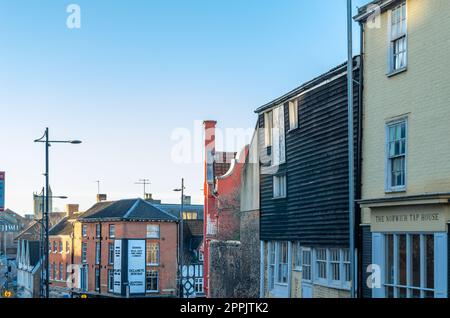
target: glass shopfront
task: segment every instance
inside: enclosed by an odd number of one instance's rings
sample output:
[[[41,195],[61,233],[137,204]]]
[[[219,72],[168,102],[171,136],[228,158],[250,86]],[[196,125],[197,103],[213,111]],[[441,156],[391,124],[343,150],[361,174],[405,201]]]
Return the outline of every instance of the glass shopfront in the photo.
[[[387,298],[434,298],[447,297],[447,233],[373,233],[373,248],[374,264],[379,265],[381,269],[381,286],[373,290],[374,297]]]

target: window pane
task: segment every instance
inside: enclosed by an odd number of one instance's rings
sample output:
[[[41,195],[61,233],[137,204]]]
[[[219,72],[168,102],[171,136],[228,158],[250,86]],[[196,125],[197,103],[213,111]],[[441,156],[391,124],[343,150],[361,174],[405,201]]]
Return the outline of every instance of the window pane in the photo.
[[[399,235],[398,238],[398,247],[399,267],[398,271],[399,279],[399,284],[405,287],[407,282],[406,277],[406,265],[407,261],[406,254],[406,235]]]
[[[386,235],[386,258],[387,264],[386,275],[387,275],[386,279],[386,283],[391,284],[395,283],[394,282],[394,259],[393,255],[394,255],[393,235]]]
[[[412,257],[412,267],[411,271],[412,275],[412,283],[413,287],[420,287],[420,235],[412,235],[411,239]],[[420,292],[419,295],[420,297]]]
[[[434,236],[432,235],[426,235],[426,275],[427,275],[426,279],[427,285],[426,287],[430,289],[434,289]]]

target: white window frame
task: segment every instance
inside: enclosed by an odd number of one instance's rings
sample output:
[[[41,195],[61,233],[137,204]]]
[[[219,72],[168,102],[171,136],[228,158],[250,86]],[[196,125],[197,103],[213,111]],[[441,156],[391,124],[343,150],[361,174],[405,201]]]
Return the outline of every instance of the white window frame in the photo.
[[[153,270],[153,269],[151,270],[147,270],[146,272],[146,276],[145,285],[146,293],[158,293],[159,291],[160,286],[159,285],[159,271],[157,270]],[[155,290],[148,290],[147,287],[147,276],[150,272],[152,273],[156,273],[156,280],[157,289]]]
[[[323,285],[328,286],[328,276],[329,272],[328,267],[328,249],[326,248],[316,248],[318,249],[314,249],[314,282]],[[319,277],[319,263],[324,263],[325,267],[325,277]],[[318,259],[319,250],[321,250],[325,251],[325,259]]]
[[[109,265],[113,265],[114,263],[114,243],[109,243],[108,246],[108,263]]]
[[[284,108],[284,104],[280,105],[272,110],[272,117],[273,121],[272,128],[272,148],[271,153],[272,157],[271,164],[273,166],[278,166],[283,164],[286,162],[285,139],[285,125]]]
[[[109,238],[115,238],[115,233],[116,227],[115,229],[115,224],[109,224],[108,230]]]
[[[272,110],[265,113],[264,114],[264,143],[266,148],[272,146],[273,144],[273,114]]]
[[[268,282],[269,290],[273,290],[275,286],[276,260],[276,243],[274,242],[268,242],[268,263],[267,261],[268,267]]]
[[[64,245],[62,240],[61,239],[58,243],[58,245],[59,253],[61,254],[63,253]]]
[[[388,39],[389,43],[388,54],[388,76],[391,76],[406,70],[408,66],[408,6],[406,0],[396,6],[392,9],[388,11]],[[405,6],[405,33],[401,32],[394,37],[392,33],[393,21],[393,13],[397,10],[403,8],[401,7]],[[398,68],[395,67],[395,58],[394,54],[395,50],[395,43],[403,38],[404,38],[405,44],[405,66]]]
[[[388,193],[403,192],[407,191],[408,177],[408,160],[409,132],[408,117],[402,117],[391,121],[388,121],[385,125],[385,192]],[[389,131],[392,126],[396,126],[403,123],[405,124],[405,166],[405,185],[392,187],[391,161],[389,151],[390,142],[389,137]]]
[[[146,229],[146,238],[149,239],[159,239],[160,237],[160,225],[158,224],[147,224]],[[152,228],[154,229],[157,228],[157,234],[157,235],[151,233],[156,233],[154,230],[148,231]]]
[[[287,176],[288,175],[285,174],[281,175],[277,175],[273,176],[273,199],[282,199],[287,198]]]
[[[95,242],[95,264],[98,265],[100,264],[101,260],[101,246],[100,242]]]
[[[307,247],[302,247],[301,250],[302,255],[301,259],[302,263],[302,270],[303,276],[302,274],[302,279],[307,282],[312,282],[313,280],[313,269],[314,265],[313,254],[312,249]],[[306,263],[306,258],[303,254],[304,252],[309,254],[309,263]],[[309,278],[305,278],[305,274],[308,270],[309,268]]]
[[[287,242],[277,242],[276,247],[277,245],[276,254],[276,269],[275,284],[278,285],[283,286],[287,286],[289,282],[289,243]],[[282,275],[280,275],[280,270],[282,266],[281,265],[285,266],[286,268],[286,282],[282,282]],[[286,251],[286,258],[285,263],[283,262],[282,264],[282,245],[285,245]]]
[[[88,243],[84,242],[82,244],[82,250],[81,257],[82,263],[87,263],[87,244]]]
[[[299,99],[295,99],[290,101],[289,102],[289,131],[292,131],[299,128],[299,106]]]
[[[82,237],[87,237],[87,224],[83,224],[82,227]]]
[[[101,229],[101,224],[96,224],[95,229],[95,237],[97,238],[101,238],[102,233],[100,232],[102,232]]]

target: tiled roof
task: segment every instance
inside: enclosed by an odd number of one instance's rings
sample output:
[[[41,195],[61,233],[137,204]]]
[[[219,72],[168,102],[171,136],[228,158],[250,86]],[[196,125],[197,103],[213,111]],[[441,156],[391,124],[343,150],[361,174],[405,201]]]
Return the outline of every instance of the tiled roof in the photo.
[[[66,217],[64,218],[58,223],[53,227],[50,229],[49,234],[50,236],[55,235],[70,235],[73,231],[73,223],[78,217],[83,215],[79,213],[74,215],[74,216],[70,218]]]
[[[16,239],[26,240],[31,241],[39,241],[40,237],[40,224],[38,221],[34,220],[20,233],[17,235]],[[49,213],[49,225],[50,229],[57,224],[61,220],[65,217],[66,213],[64,212],[51,212],[53,213]]]
[[[179,218],[180,206],[180,204],[166,204],[162,203],[164,204],[153,204],[154,206],[159,208],[173,215],[178,218]],[[184,204],[183,207],[184,212],[197,212],[197,218],[199,219],[203,219],[203,212],[204,206],[202,205],[188,205]]]
[[[175,222],[179,219],[170,213],[159,208],[155,205],[141,199],[127,199],[113,202],[103,202],[95,204],[92,208],[85,212],[79,219],[87,222],[101,219],[124,220],[140,220],[163,221],[170,221]]]

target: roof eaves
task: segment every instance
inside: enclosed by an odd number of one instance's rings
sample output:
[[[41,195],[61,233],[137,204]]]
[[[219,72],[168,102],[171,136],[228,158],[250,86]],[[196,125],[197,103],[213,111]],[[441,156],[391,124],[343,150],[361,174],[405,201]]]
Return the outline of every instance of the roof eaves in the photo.
[[[378,11],[381,13],[385,11],[391,7],[393,5],[403,0],[374,0],[369,3],[358,9],[358,14],[353,17],[353,19],[357,22],[363,22],[365,21],[375,13]]]
[[[345,73],[346,71],[346,67],[347,63],[345,62],[332,69],[325,73],[307,82],[284,95],[266,104],[261,106],[255,110],[255,113],[261,113],[269,109],[280,105],[303,93],[305,91],[309,89],[313,88],[321,83],[332,79],[335,75]],[[357,66],[360,64],[357,62]]]

